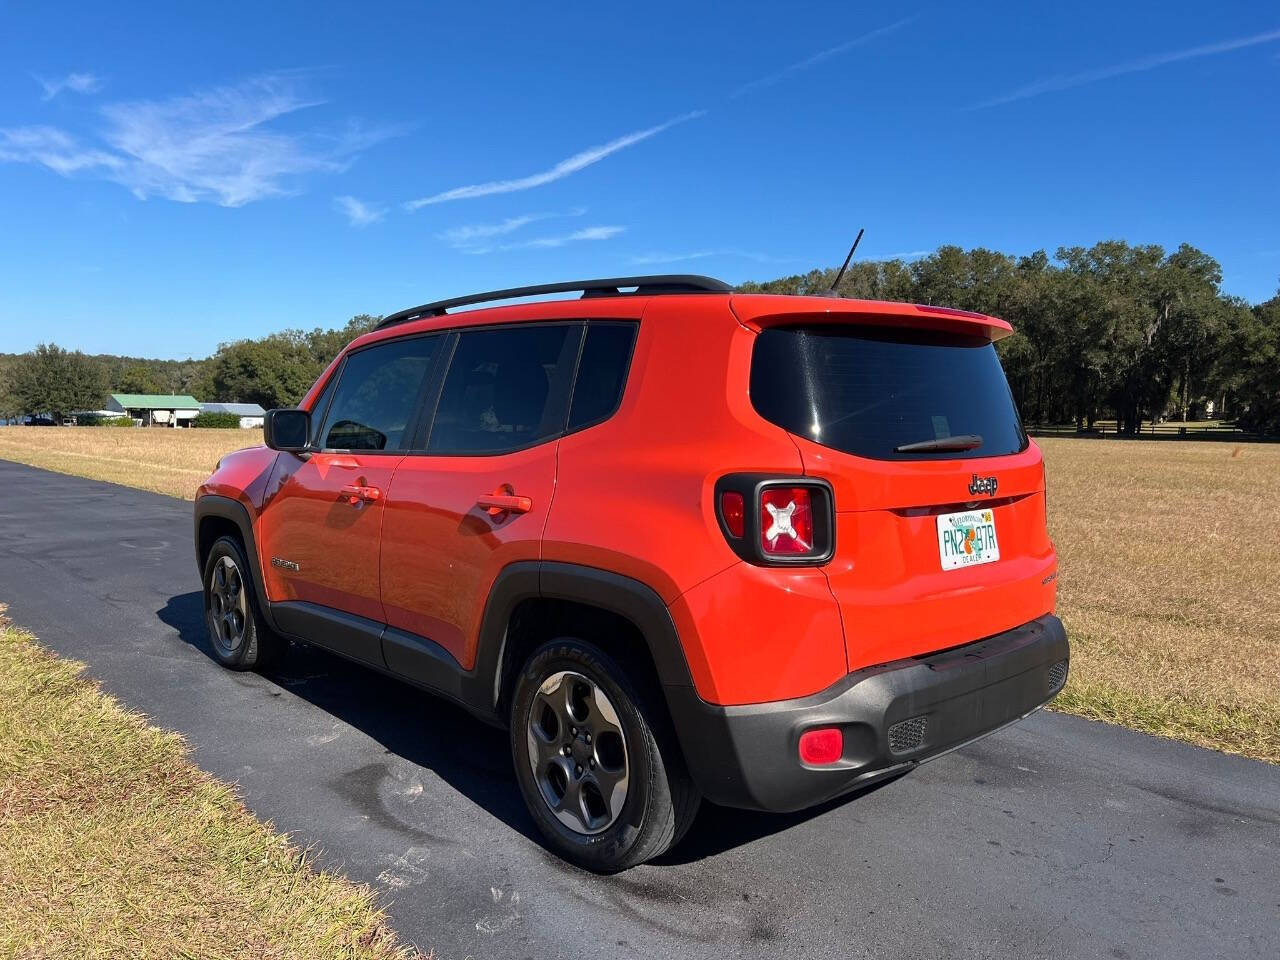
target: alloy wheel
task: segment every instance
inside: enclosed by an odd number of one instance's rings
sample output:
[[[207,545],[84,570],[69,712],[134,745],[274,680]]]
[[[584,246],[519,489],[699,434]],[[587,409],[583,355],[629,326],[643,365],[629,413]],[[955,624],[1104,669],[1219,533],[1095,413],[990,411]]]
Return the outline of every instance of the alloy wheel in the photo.
[[[211,576],[209,588],[209,606],[208,615],[213,639],[224,653],[232,655],[243,643],[247,619],[247,599],[243,577],[234,559],[224,555],[218,559]]]
[[[578,834],[595,835],[607,829],[617,820],[626,801],[629,781],[629,762],[626,740],[617,712],[605,692],[587,676],[573,671],[559,671],[544,679],[532,701],[528,722],[528,759],[542,800],[561,823]]]

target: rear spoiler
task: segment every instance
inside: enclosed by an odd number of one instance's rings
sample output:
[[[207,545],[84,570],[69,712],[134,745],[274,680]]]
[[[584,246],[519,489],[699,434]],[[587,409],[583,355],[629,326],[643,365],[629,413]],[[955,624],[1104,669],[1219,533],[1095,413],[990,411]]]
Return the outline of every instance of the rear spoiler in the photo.
[[[979,336],[993,342],[1013,334],[1013,327],[1004,320],[979,313],[951,308],[909,303],[806,296],[793,296],[762,294],[735,294],[730,297],[730,309],[740,322],[756,330],[781,324],[861,324],[880,327],[903,327]]]

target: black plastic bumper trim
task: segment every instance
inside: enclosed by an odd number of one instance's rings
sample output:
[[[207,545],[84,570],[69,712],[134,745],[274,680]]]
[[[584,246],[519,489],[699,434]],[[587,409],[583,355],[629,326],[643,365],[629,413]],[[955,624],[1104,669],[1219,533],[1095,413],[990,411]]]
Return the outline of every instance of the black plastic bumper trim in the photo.
[[[1048,676],[1053,665],[1069,661],[1069,645],[1061,622],[1050,614],[1009,631],[955,649],[856,671],[825,690],[804,698],[745,706],[719,706],[703,702],[691,688],[666,687],[668,700],[691,772],[706,797],[723,805],[769,811],[791,811],[809,807],[958,748],[1022,718],[1044,705],[1058,692]],[[798,744],[801,732],[815,726],[839,726],[844,734],[844,755],[836,764],[820,767],[807,766],[799,761]],[[889,750],[888,729],[897,722],[917,717],[927,717],[926,733],[916,749],[896,755]]]

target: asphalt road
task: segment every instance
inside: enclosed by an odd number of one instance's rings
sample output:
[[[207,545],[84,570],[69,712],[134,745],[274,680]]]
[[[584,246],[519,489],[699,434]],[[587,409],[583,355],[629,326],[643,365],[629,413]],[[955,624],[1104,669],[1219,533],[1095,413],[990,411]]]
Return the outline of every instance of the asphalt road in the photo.
[[[877,789],[802,816],[765,816],[704,807],[686,842],[660,862],[604,879],[570,868],[541,849],[513,781],[505,736],[424,694],[315,650],[298,649],[273,676],[228,673],[209,659],[192,550],[190,503],[0,461],[0,600],[53,651],[85,661],[110,692],[190,739],[200,766],[238,785],[250,809],[320,851],[321,862],[383,891],[394,927],[404,937],[444,958],[726,957],[1042,957],[1183,958],[1280,956],[1280,769],[1061,715],[1042,714]]]

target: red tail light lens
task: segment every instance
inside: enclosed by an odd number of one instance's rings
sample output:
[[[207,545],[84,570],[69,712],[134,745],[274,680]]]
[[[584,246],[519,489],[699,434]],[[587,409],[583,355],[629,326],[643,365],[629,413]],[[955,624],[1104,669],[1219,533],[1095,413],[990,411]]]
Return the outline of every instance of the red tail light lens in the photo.
[[[830,765],[840,760],[843,753],[843,731],[837,727],[809,729],[801,734],[799,741],[799,755],[802,762],[811,765]]]
[[[727,491],[721,494],[720,502],[721,512],[725,525],[732,536],[738,538],[743,538],[745,531],[745,502],[743,494],[733,491]]]
[[[771,486],[761,490],[759,525],[761,551],[768,556],[784,556],[814,553],[814,529],[811,487],[798,487]]]
[[[833,492],[829,483],[820,477],[779,476],[771,474],[738,473],[725,475],[716,481],[713,504],[718,525],[730,549],[747,563],[762,566],[820,566],[828,562],[835,554],[835,509]]]

